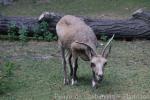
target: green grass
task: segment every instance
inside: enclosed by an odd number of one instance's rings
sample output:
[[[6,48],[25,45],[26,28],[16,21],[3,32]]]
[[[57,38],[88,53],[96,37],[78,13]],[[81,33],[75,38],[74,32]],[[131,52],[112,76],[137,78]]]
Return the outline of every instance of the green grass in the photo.
[[[91,80],[92,76],[90,67],[88,63],[81,60],[79,62],[78,76],[79,76],[79,86],[70,86],[72,85],[64,86],[63,83],[63,75],[61,62],[60,55],[60,51],[58,47],[57,42],[37,42],[31,41],[22,47],[22,44],[19,42],[0,41],[0,59],[3,64],[5,62],[9,60],[14,63],[18,66],[14,72],[14,76],[10,79],[12,79],[10,83],[12,87],[11,91],[5,94],[0,96],[0,100],[60,100],[65,97],[76,98],[79,100],[90,99],[96,100],[94,98],[98,97],[98,95],[100,99],[103,95],[107,96],[111,95],[118,100],[139,100],[149,100],[150,88],[150,77],[149,79],[150,73],[150,57],[149,59],[150,54],[149,49],[150,51],[150,41],[134,41],[130,42],[120,41],[114,41],[112,51],[109,60],[108,64],[105,68],[105,77],[103,81],[100,85],[98,89],[93,89],[91,86]],[[136,99],[129,99],[134,97]],[[100,48],[97,49],[100,51]]]
[[[1,13],[5,15],[9,15],[14,16],[18,15],[19,16],[36,16],[40,15],[43,11],[47,11],[63,13],[68,14],[84,15],[98,17],[103,16],[103,15],[107,17],[123,17],[131,15],[134,11],[140,8],[150,9],[150,1],[148,0],[42,0],[17,0],[13,5],[9,6],[0,6]],[[42,3],[40,2],[38,1],[42,1]]]

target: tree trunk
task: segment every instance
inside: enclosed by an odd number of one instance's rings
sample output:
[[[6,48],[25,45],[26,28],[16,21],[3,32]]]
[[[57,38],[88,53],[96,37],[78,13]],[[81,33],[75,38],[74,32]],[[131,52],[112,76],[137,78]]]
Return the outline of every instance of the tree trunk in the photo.
[[[99,37],[103,35],[110,36],[112,36],[112,34],[115,34],[115,38],[142,38],[149,39],[150,37],[150,12],[139,10],[135,12],[134,12],[132,16],[132,18],[126,19],[117,20],[105,19],[92,19],[87,17],[79,16],[80,17],[90,26],[91,26],[95,33],[97,37]],[[34,29],[40,25],[38,24],[42,23],[38,21],[38,18],[28,17],[12,17],[0,16],[0,34],[7,34],[9,28],[11,23],[15,23],[16,26],[18,30],[24,26],[25,26],[30,34],[31,37],[34,32]],[[63,15],[52,13],[51,13],[48,15],[43,17],[42,21],[44,21],[48,22],[50,32],[54,33],[55,35],[56,31],[55,28],[57,23]]]

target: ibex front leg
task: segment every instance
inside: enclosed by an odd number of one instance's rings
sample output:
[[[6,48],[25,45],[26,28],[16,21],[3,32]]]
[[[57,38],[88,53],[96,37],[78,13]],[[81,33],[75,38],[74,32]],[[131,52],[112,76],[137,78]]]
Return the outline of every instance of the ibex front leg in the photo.
[[[69,81],[67,77],[67,71],[66,67],[67,67],[66,63],[65,54],[65,49],[62,45],[61,48],[62,61],[64,73],[64,83],[65,85],[69,84]]]

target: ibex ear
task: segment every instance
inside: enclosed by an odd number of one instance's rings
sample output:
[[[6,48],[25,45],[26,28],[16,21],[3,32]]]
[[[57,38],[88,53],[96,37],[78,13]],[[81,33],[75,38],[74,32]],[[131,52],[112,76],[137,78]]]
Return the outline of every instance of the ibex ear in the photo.
[[[76,43],[77,43],[87,46],[89,48],[90,52],[87,53],[89,53],[91,57],[97,55],[96,51],[91,47],[88,45],[88,44],[76,41]]]
[[[97,55],[97,53],[91,48],[89,48],[90,52],[89,50],[88,53],[90,57],[91,60],[92,58],[92,57]]]

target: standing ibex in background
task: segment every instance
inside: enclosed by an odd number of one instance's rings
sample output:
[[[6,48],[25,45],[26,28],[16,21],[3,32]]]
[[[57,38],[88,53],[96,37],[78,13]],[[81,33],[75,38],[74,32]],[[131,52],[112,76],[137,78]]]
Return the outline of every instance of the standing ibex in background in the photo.
[[[96,49],[98,42],[97,44],[97,39],[92,29],[87,25],[86,25],[84,21],[77,17],[71,15],[67,15],[63,17],[62,17],[58,23],[57,22],[56,29],[58,37],[59,44],[61,48],[62,56],[62,60],[64,71],[64,84],[68,84],[69,82],[68,78],[67,77],[67,63],[69,64],[70,68],[70,72],[71,78],[72,76],[71,83],[72,85],[76,83],[77,83],[77,77],[76,73],[78,66],[78,57],[80,57],[84,60],[86,61],[90,61],[93,74],[92,85],[94,87],[95,87],[97,83],[103,79],[103,77],[104,65],[105,65],[107,61],[107,57],[110,51],[111,47],[111,45],[109,45],[113,39],[114,35],[112,37],[107,43],[102,51],[102,53],[101,54],[97,54]],[[66,51],[66,57],[65,54],[65,49]],[[106,48],[109,47],[109,49]],[[41,20],[41,15],[40,18]],[[42,16],[44,16],[43,14]]]

